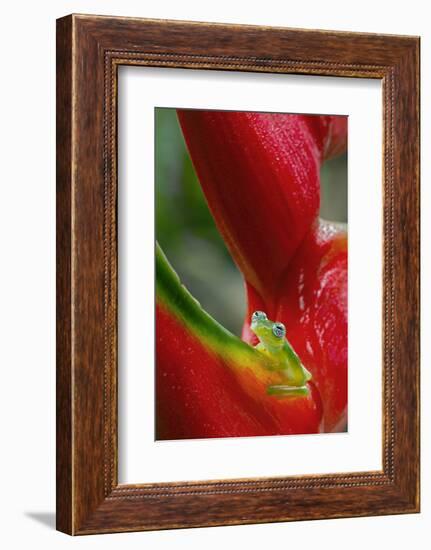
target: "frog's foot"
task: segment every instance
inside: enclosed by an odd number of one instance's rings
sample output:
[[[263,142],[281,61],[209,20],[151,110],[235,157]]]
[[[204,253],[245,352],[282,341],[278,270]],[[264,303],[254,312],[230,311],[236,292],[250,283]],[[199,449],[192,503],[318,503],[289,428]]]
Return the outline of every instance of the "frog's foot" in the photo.
[[[309,395],[309,389],[307,385],[300,386],[276,385],[272,385],[267,387],[267,393],[270,395],[274,395],[282,397],[296,397],[305,396]]]

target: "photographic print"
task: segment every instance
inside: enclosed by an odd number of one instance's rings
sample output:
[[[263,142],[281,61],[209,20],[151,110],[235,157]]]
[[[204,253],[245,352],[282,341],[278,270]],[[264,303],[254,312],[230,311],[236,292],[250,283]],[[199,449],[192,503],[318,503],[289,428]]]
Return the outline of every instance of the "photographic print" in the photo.
[[[342,116],[155,108],[156,264],[156,440],[286,435],[347,431],[348,316],[347,281],[347,116]]]
[[[420,44],[419,37],[84,15],[74,14],[57,20],[57,459],[57,530],[73,535],[409,513],[420,511],[419,392],[419,213],[419,78]]]

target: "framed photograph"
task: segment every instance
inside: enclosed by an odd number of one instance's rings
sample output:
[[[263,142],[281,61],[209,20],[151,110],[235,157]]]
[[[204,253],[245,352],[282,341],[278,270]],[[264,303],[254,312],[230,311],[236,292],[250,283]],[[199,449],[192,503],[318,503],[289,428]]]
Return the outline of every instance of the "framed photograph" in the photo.
[[[57,20],[57,529],[72,535],[98,533],[419,512],[419,37],[75,15]]]

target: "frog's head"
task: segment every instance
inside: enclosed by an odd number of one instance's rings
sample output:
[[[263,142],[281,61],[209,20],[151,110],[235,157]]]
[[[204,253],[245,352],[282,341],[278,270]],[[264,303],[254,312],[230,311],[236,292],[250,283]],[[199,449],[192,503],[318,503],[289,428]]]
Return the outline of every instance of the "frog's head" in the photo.
[[[267,351],[274,352],[283,347],[286,331],[285,327],[283,323],[270,321],[265,313],[261,311],[255,311],[252,316],[251,321],[251,329],[256,335]]]

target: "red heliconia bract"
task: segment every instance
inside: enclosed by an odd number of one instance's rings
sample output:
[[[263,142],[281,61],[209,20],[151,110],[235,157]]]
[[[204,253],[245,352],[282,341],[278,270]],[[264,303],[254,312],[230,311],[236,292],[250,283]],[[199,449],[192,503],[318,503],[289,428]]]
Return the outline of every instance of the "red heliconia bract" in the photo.
[[[180,110],[178,115],[185,139],[201,185],[219,230],[245,280],[248,303],[242,339],[249,344],[256,345],[256,338],[249,328],[251,313],[256,310],[265,311],[269,318],[285,323],[289,341],[312,376],[310,396],[292,399],[268,395],[266,388],[274,381],[259,352],[228,333],[201,310],[175,278],[166,275],[171,269],[161,252],[157,269],[157,437],[161,439],[266,435],[345,430],[347,403],[347,235],[333,224],[320,221],[318,217],[320,201],[320,166],[325,159],[342,151],[346,148],[347,118],[341,117],[188,110]]]

